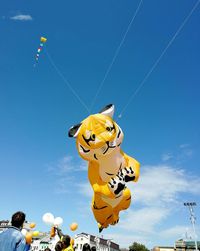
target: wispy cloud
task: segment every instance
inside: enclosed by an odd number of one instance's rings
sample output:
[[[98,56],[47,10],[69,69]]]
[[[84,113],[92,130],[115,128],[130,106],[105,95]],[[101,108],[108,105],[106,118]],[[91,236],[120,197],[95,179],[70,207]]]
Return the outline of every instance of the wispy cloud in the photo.
[[[54,176],[54,185],[53,189],[56,194],[61,194],[68,193],[72,191],[72,189],[81,189],[82,193],[86,193],[86,190],[84,189],[85,185],[81,186],[80,174],[81,172],[85,172],[87,169],[87,163],[83,162],[82,160],[78,160],[78,161],[74,158],[70,156],[65,156],[54,162],[47,165],[47,171],[50,175]],[[79,176],[79,180],[77,183],[77,173]]]
[[[32,15],[28,15],[21,14],[17,15],[10,17],[11,20],[20,21],[31,21],[34,19],[30,16]]]
[[[93,194],[93,191],[90,184],[89,183],[89,182],[85,183],[81,183],[77,184],[78,189],[79,193],[86,197],[92,198]]]
[[[191,157],[193,155],[194,151],[192,150],[190,145],[188,144],[181,144],[179,147],[182,152],[182,155],[187,157]]]
[[[184,144],[180,144],[179,148],[180,147],[181,148],[185,148],[183,149],[190,147],[190,145],[186,143]]]
[[[176,206],[182,204],[182,199],[184,195],[190,196],[193,195],[200,195],[200,178],[189,173],[185,170],[176,168],[168,165],[150,165],[141,167],[141,175],[139,181],[135,184],[131,183],[127,185],[132,191],[133,198],[131,207],[127,210],[121,213],[120,214],[120,221],[117,227],[122,230],[121,236],[119,242],[122,247],[127,247],[127,243],[131,244],[129,240],[135,241],[139,235],[138,241],[149,246],[153,246],[153,239],[168,239],[173,238],[175,240],[182,237],[186,231],[186,226],[182,225],[170,226],[166,229],[162,229],[166,221],[170,222],[173,215],[180,209]],[[193,180],[193,185],[191,186],[190,180]],[[129,233],[128,237],[124,232]]]
[[[73,184],[73,182],[72,178],[68,177],[70,178],[63,177],[65,178],[61,178],[55,181],[54,193],[55,192],[57,194],[67,194],[71,193],[72,189],[71,188],[71,184]]]
[[[161,160],[164,162],[172,161],[173,159],[173,162],[179,165],[186,161],[187,160],[191,158],[191,156],[193,156],[194,151],[189,144],[184,143],[179,145],[176,151],[172,152],[163,153],[161,156]]]
[[[78,161],[74,158],[70,156],[64,156],[55,162],[47,165],[47,171],[59,176],[62,176],[69,173],[83,171],[87,171],[87,163],[81,160],[78,160]]]
[[[157,205],[163,205],[173,202],[177,202],[178,204],[181,194],[185,193],[200,194],[200,178],[193,175],[187,171],[182,169],[178,169],[168,165],[158,165],[156,166],[145,166],[141,167],[141,175],[138,183],[128,185],[131,189],[134,195],[135,201],[146,205],[152,205],[152,202]],[[190,180],[193,180],[193,186],[191,186]]]
[[[132,231],[137,233],[141,235],[145,234],[146,235],[152,234],[155,230],[155,226],[159,224],[169,215],[170,211],[168,208],[156,207],[143,207],[142,209],[136,210],[129,209],[126,214],[126,215],[123,220],[119,223],[119,227],[129,231]],[[130,224],[131,221],[134,224]]]
[[[166,153],[162,154],[161,158],[163,162],[165,162],[173,158],[173,155],[170,153]]]
[[[134,241],[137,241],[150,247],[155,244],[154,240],[158,239],[169,240],[169,238],[174,238],[174,240],[183,236],[186,230],[186,225],[181,225],[171,226],[168,224],[169,228],[164,228],[166,222],[170,222],[173,215],[180,209],[176,206],[182,204],[182,200],[183,196],[200,195],[200,178],[188,172],[188,170],[177,168],[171,165],[166,165],[150,165],[141,167],[141,175],[139,181],[136,183],[130,183],[126,185],[132,190],[132,206],[127,210],[120,213],[120,220],[116,228],[113,226],[111,239],[116,237],[115,241],[120,244],[121,247],[126,247]],[[79,201],[82,214],[86,215],[90,213],[90,204],[93,194],[92,188],[87,180],[79,178],[78,182],[74,182],[77,178],[77,174],[78,172],[87,170],[87,163],[68,156],[65,156],[49,166],[49,170],[56,178],[56,185],[55,192],[59,194],[71,192],[72,189],[81,195]],[[191,185],[190,180],[194,181],[192,187]]]
[[[164,238],[168,238],[176,236],[178,238],[189,238],[191,236],[192,230],[193,229],[189,229],[188,226],[183,226],[185,225],[179,226],[181,225],[178,225],[174,226],[170,228],[164,230],[160,232],[161,237]]]

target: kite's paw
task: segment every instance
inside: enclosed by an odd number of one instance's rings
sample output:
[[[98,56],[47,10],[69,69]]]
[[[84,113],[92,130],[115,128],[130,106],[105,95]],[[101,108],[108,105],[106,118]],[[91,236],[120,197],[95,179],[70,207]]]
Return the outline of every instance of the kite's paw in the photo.
[[[133,181],[135,178],[135,173],[132,167],[126,167],[120,170],[121,174],[124,178],[125,182]]]
[[[118,223],[119,222],[119,218],[117,219],[110,224],[113,225],[114,225]]]
[[[124,177],[120,174],[118,174],[115,178],[111,178],[110,181],[109,183],[108,181],[108,185],[110,189],[115,195],[119,195],[125,187],[125,181]]]

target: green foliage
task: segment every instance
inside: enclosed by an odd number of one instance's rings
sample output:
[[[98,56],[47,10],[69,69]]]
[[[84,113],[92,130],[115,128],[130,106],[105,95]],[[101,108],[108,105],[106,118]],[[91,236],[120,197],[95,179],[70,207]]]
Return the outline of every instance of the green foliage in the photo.
[[[149,250],[148,247],[147,249],[145,245],[135,242],[130,246],[129,247],[129,251],[149,251]]]

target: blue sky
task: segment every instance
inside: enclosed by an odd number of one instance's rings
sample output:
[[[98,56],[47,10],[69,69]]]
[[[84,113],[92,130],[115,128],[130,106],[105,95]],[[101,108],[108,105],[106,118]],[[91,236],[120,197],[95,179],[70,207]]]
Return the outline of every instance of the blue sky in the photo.
[[[122,149],[141,163],[141,176],[138,183],[130,186],[133,196],[131,208],[122,214],[118,225],[105,230],[102,235],[106,238],[111,238],[123,247],[128,247],[134,240],[143,243],[150,248],[156,245],[173,245],[176,239],[184,237],[186,231],[192,236],[187,208],[183,206],[183,201],[196,201],[197,232],[200,236],[199,222],[200,218],[199,207],[200,181],[198,164],[200,160],[200,118],[199,113],[200,101],[199,48],[200,34],[199,30],[200,14],[200,5],[198,5],[143,86],[118,119],[118,117],[135,91],[140,85],[167,45],[198,1],[194,0],[142,1],[137,0],[67,1],[7,1],[1,4],[0,15],[1,44],[0,77],[0,113],[1,117],[0,132],[1,200],[0,219],[9,219],[14,211],[21,210],[26,212],[28,220],[37,222],[37,230],[44,231],[49,229],[42,221],[42,214],[49,212],[64,219],[63,231],[72,235],[69,229],[69,224],[74,221],[78,222],[79,228],[76,233],[84,231],[93,234],[98,234],[96,223],[90,210],[91,191],[87,178],[87,164],[79,158],[75,145],[75,141],[67,136],[70,127],[88,116],[88,112],[66,85],[66,80],[91,112],[96,113],[108,103],[115,104],[115,118],[125,133]],[[40,36],[47,37],[46,49],[60,73],[64,76],[65,80],[59,75],[45,51],[41,52],[39,64],[34,68],[34,59],[39,43]],[[123,38],[125,38],[91,110],[92,102]],[[125,36],[129,24],[140,3],[141,4],[136,16],[128,32]]]

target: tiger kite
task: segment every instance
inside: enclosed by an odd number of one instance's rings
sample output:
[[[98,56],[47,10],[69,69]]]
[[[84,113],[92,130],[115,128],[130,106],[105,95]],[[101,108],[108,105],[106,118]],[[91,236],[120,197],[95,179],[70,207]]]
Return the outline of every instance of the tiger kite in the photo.
[[[99,228],[99,232],[111,225],[115,225],[119,220],[119,214],[121,210],[125,210],[129,208],[131,201],[131,191],[126,187],[126,183],[134,181],[135,183],[139,179],[140,166],[139,162],[134,159],[123,152],[120,147],[124,137],[122,130],[113,119],[114,109],[114,105],[108,105],[99,113],[89,116],[79,124],[74,126],[69,129],[68,136],[76,138],[76,144],[79,154],[84,160],[88,161],[88,177],[94,192],[91,207]]]

